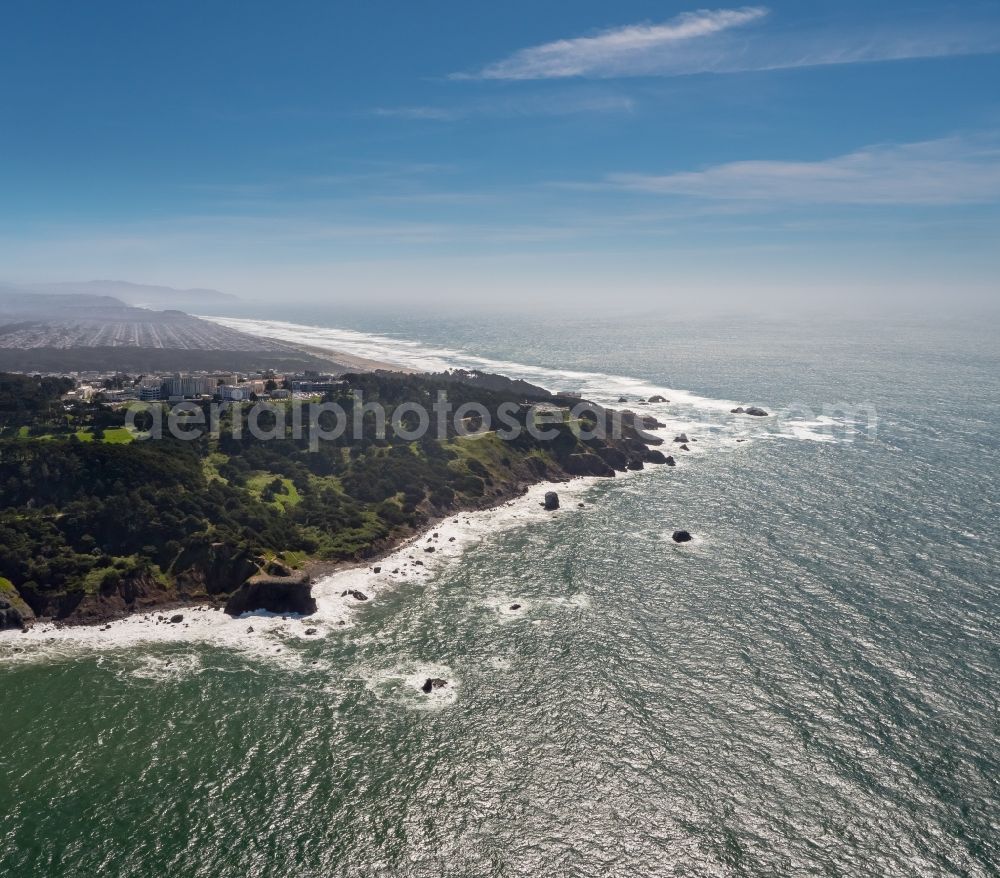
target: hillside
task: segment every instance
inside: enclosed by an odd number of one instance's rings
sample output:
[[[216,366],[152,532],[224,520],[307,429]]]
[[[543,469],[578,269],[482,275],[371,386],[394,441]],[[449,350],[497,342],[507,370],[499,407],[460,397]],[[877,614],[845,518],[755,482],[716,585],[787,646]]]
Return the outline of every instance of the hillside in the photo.
[[[468,438],[451,421],[443,434],[412,440],[391,428],[381,433],[368,415],[359,434],[346,433],[313,445],[309,434],[261,440],[223,420],[220,435],[185,442],[169,439],[132,442],[121,413],[81,403],[67,410],[56,404],[60,387],[37,379],[8,376],[12,393],[0,398],[0,573],[16,596],[36,615],[75,621],[95,621],[160,605],[194,601],[227,604],[255,577],[277,575],[291,585],[291,568],[301,568],[308,558],[330,562],[371,558],[434,519],[458,510],[494,506],[521,493],[527,484],[579,475],[615,476],[615,472],[672,461],[650,445],[663,442],[642,432],[651,420],[596,409],[589,427],[618,418],[621,427],[604,438],[582,438],[565,408],[576,400],[554,398],[541,389],[530,396],[499,381],[489,390],[484,377],[471,383],[444,377],[376,373],[354,376],[329,400],[341,406],[350,423],[359,398],[381,402],[391,425],[396,407],[418,404],[429,410],[443,390],[455,408],[477,402],[500,424],[500,408],[513,402],[521,428],[529,421],[529,401],[563,407],[564,418],[542,437],[523,429],[507,442],[496,431]]]
[[[117,280],[93,280],[80,282],[63,282],[22,285],[0,285],[0,289],[5,288],[36,295],[59,295],[110,296],[130,305],[159,309],[195,310],[231,306],[240,302],[239,297],[232,294],[206,288],[181,289],[159,285],[142,284]]]

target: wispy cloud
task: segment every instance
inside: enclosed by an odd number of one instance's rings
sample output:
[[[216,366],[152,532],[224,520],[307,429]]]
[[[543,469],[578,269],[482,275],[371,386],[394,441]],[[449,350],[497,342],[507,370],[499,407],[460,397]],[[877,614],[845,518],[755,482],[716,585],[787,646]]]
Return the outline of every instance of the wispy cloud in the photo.
[[[633,76],[674,76],[699,73],[725,73],[1000,52],[1000,33],[996,24],[952,19],[941,21],[898,20],[887,24],[861,24],[853,28],[832,25],[810,28],[792,27],[780,31],[754,26],[770,15],[766,7],[755,6],[736,9],[706,10],[684,13],[662,24],[641,23],[606,30],[593,35],[560,40],[526,48],[475,72],[452,74],[452,79],[533,80],[575,77],[606,78]]]
[[[743,161],[721,164],[698,171],[659,175],[615,174],[606,181],[615,188],[658,195],[695,197],[708,199],[778,203],[940,205],[1000,201],[1000,137],[989,136],[968,138],[957,137],[903,145],[877,145],[822,161]]]
[[[561,116],[591,113],[618,113],[629,112],[635,109],[636,103],[633,98],[618,94],[545,94],[537,95],[497,98],[448,106],[425,105],[375,108],[372,114],[383,117],[408,119],[419,121],[439,121],[446,122],[479,117],[501,117],[506,118],[540,116]]]
[[[765,16],[768,11],[761,7],[748,7],[741,9],[691,12],[682,14],[663,24],[638,24],[603,31],[593,36],[560,40],[520,50],[508,58],[486,67],[471,78],[494,79],[540,79],[590,75],[595,76],[615,75],[670,47],[686,41],[701,38],[750,23]],[[469,74],[454,74],[452,78],[467,78]]]

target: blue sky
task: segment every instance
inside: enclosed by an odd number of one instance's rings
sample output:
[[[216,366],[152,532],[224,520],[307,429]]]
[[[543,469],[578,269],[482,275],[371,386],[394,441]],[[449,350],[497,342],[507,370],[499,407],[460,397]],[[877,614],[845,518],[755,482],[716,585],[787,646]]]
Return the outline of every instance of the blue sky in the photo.
[[[723,6],[662,2],[352,3],[54,2],[11,0],[0,16],[0,279],[16,281],[116,278],[181,286],[213,286],[251,297],[538,303],[639,305],[777,303],[984,304],[996,300],[1000,263],[1000,7],[997,3],[793,2]]]

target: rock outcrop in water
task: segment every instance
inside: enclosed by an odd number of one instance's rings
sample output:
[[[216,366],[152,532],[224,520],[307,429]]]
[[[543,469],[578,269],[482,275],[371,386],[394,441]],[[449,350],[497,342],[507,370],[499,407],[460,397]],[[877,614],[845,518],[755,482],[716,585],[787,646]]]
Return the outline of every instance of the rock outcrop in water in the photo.
[[[429,694],[433,691],[444,687],[448,685],[448,681],[441,678],[427,678],[421,688],[424,693]]]
[[[751,406],[746,408],[742,407],[738,407],[731,410],[731,413],[736,414],[744,414],[756,417],[768,417],[768,412],[761,408],[755,406]]]
[[[677,543],[684,543],[689,542],[693,539],[691,534],[685,530],[677,530],[673,532],[672,537],[673,541]]]
[[[545,493],[543,504],[544,509],[551,511],[555,510],[559,508],[559,498],[557,493],[553,491],[550,491]]]

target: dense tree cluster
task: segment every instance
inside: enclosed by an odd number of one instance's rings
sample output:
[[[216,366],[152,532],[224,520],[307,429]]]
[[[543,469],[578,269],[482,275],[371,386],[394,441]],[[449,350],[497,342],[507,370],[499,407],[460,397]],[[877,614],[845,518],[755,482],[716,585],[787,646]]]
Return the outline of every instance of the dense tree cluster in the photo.
[[[444,390],[453,407],[476,402],[495,414],[502,403],[521,405],[544,390],[481,380],[466,384],[452,376],[417,376],[379,373],[354,376],[331,397],[353,419],[356,406],[376,401],[387,409],[389,427],[383,435],[369,411],[360,436],[350,431],[312,451],[308,435],[261,441],[245,431],[235,436],[227,420],[219,437],[189,442],[167,439],[119,444],[102,441],[104,430],[124,423],[123,413],[105,407],[58,403],[68,380],[0,375],[0,413],[18,418],[29,427],[0,437],[0,573],[36,606],[46,594],[103,590],[137,574],[159,577],[166,583],[221,576],[215,546],[227,546],[227,557],[240,559],[311,554],[332,558],[362,558],[388,538],[454,506],[481,504],[547,472],[557,473],[560,459],[579,448],[575,436],[563,428],[555,441],[541,442],[526,435],[515,443],[459,438],[450,418],[443,438],[404,439],[392,431],[392,414],[398,405],[417,402],[430,409]],[[88,431],[85,442],[76,433],[81,429]]]

